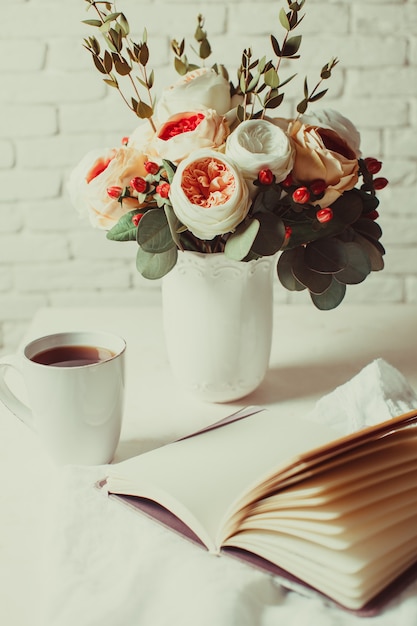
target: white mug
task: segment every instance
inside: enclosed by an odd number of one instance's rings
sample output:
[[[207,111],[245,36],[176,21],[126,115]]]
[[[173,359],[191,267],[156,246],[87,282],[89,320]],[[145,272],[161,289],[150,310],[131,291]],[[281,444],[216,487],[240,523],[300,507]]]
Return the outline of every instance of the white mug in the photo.
[[[53,459],[60,464],[79,464],[92,465],[109,463],[113,457],[120,438],[124,400],[124,359],[126,344],[122,337],[104,332],[88,331],[58,333],[36,339],[27,344],[20,353],[3,357],[0,361],[0,400],[20,419],[38,433]],[[6,372],[11,366],[22,375],[27,393],[28,406],[12,391],[5,378]]]

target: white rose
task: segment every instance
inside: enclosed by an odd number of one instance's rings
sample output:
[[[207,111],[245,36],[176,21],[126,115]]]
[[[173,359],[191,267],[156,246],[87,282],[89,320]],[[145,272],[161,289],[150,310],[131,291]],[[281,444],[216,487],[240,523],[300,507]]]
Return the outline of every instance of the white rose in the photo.
[[[301,116],[299,121],[308,126],[315,126],[332,130],[338,134],[345,142],[349,148],[354,151],[357,158],[360,158],[361,154],[360,145],[360,134],[351,121],[336,111],[331,109],[324,110],[319,110],[311,114]]]
[[[224,144],[229,133],[229,129],[224,117],[219,115],[211,109],[188,112],[182,112],[170,117],[158,130],[149,143],[144,148],[148,156],[168,160],[174,163],[178,163],[195,151],[203,148],[212,149],[220,148]]]
[[[226,142],[226,155],[236,163],[247,181],[254,181],[262,169],[270,169],[275,176],[278,182],[284,180],[292,168],[294,155],[290,141],[283,130],[269,121],[261,119],[254,119],[241,122],[229,136]]]
[[[174,211],[181,222],[197,237],[204,240],[210,240],[219,235],[234,231],[238,224],[243,221],[249,211],[249,196],[247,186],[239,171],[232,161],[220,153],[210,150],[201,150],[181,162],[177,169],[172,182],[169,195]]]
[[[186,74],[174,84],[163,90],[156,108],[156,116],[161,124],[173,115],[184,111],[197,110],[202,108],[213,109],[220,115],[224,115],[231,107],[230,85],[223,75],[216,73],[213,69],[207,68],[201,68]]]

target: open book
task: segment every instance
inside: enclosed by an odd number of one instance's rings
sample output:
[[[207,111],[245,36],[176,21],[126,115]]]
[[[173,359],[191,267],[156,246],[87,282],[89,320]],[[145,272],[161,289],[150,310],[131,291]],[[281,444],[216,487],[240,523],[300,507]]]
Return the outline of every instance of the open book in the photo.
[[[373,612],[381,597],[387,598],[392,583],[408,577],[417,561],[417,426],[417,410],[342,438],[334,439],[334,431],[327,425],[301,419],[286,419],[271,411],[252,407],[227,422],[110,467],[104,483],[109,494],[122,494],[125,501],[206,547],[208,551],[217,554],[228,552],[296,584],[301,582],[349,610]]]

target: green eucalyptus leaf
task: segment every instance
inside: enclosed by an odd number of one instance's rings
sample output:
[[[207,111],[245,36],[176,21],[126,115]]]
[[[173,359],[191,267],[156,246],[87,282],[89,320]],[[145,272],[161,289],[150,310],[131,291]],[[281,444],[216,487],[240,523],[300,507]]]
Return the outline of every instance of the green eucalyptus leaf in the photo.
[[[141,211],[133,210],[135,211],[130,211],[122,216],[114,226],[107,232],[106,237],[111,240],[120,241],[132,241],[136,240],[137,226],[134,225],[132,221],[133,216]]]
[[[164,208],[165,213],[170,230],[172,238],[177,247],[180,248],[181,246],[179,235],[180,232],[183,227],[182,223],[180,221],[176,215],[171,204],[165,203],[163,208]]]
[[[139,224],[137,232],[137,242],[144,251],[152,253],[161,253],[169,249],[175,245],[168,222],[165,211],[160,209],[151,209],[144,214]]]
[[[301,291],[305,290],[305,286],[295,278],[293,271],[293,266],[299,255],[303,255],[303,251],[301,247],[299,248],[295,248],[291,250],[282,252],[278,260],[277,269],[278,278],[283,286],[290,291]]]
[[[330,286],[332,282],[332,275],[320,273],[313,270],[306,264],[305,260],[304,249],[299,247],[297,250],[300,251],[297,255],[293,263],[292,270],[295,278],[302,284],[309,289],[310,292],[317,294],[324,293]]]
[[[264,77],[264,82],[270,87],[274,89],[279,87],[279,79],[278,74],[274,67],[269,69],[269,70],[265,72]]]
[[[305,263],[314,271],[327,274],[331,274],[345,269],[348,263],[348,256],[345,243],[334,237],[331,238],[318,240],[310,243],[305,247]]]
[[[285,30],[290,31],[291,29],[290,23],[284,8],[281,8],[279,15],[279,20],[281,24]]]
[[[104,82],[108,85],[112,87],[117,89],[119,86],[116,80],[114,79],[103,79]]]
[[[124,36],[126,36],[128,35],[130,31],[130,27],[128,21],[123,13],[121,13],[120,16],[120,24],[123,30]]]
[[[311,102],[315,102],[324,97],[325,94],[327,93],[328,89],[324,89],[316,94],[309,97],[308,100],[311,104]]]
[[[157,254],[148,252],[139,247],[136,258],[136,267],[138,271],[144,278],[154,280],[159,279],[166,275],[175,265],[177,261],[178,251],[176,247],[171,248],[164,252]]]
[[[301,35],[297,36],[289,37],[285,44],[282,51],[282,56],[287,57],[291,57],[295,55],[298,51],[300,47],[301,43],[302,37]]]
[[[381,271],[384,267],[384,262],[383,255],[386,253],[380,242],[376,241],[372,241],[355,232],[354,241],[358,243],[367,255],[369,259],[371,266],[371,271]]]
[[[303,99],[303,100],[299,102],[296,108],[297,112],[301,114],[304,114],[307,109],[308,105],[308,99]]]
[[[271,98],[270,98],[264,103],[265,108],[270,109],[277,108],[282,102],[284,98],[284,94],[283,93]]]
[[[382,230],[380,226],[374,221],[368,218],[361,218],[356,221],[354,225],[354,229],[362,235],[371,239],[378,240],[382,237]]]
[[[146,66],[147,63],[149,59],[149,51],[148,47],[146,43],[143,43],[140,50],[139,57],[139,61],[142,66]]]
[[[371,262],[369,257],[365,250],[357,243],[353,242],[349,242],[344,244],[345,249],[347,253],[348,259],[346,267],[339,272],[335,274],[334,278],[338,281],[344,284],[358,284],[364,281],[371,271]]]
[[[333,280],[331,285],[327,291],[322,294],[318,294],[310,293],[311,300],[316,307],[321,310],[331,310],[337,307],[341,303],[344,298],[346,291],[346,285],[342,284],[335,280]]]
[[[200,44],[199,51],[199,55],[201,59],[206,59],[210,56],[211,52],[211,48],[209,43],[207,39],[203,39]]]
[[[93,57],[93,61],[96,68],[99,72],[103,74],[107,74],[107,72],[103,62],[100,57],[94,54]]]
[[[260,222],[256,219],[252,219],[240,224],[232,235],[227,240],[224,251],[226,256],[237,261],[244,259],[248,254],[259,230]]]
[[[142,101],[140,101],[136,109],[137,115],[142,119],[146,119],[152,117],[153,113],[153,111],[152,107]]]
[[[116,71],[119,75],[124,76],[128,75],[131,71],[132,69],[130,65],[124,60],[119,59],[121,58],[115,58],[114,61],[114,66]]]
[[[279,57],[281,57],[281,50],[278,42],[275,36],[273,35],[271,35],[271,41],[272,47],[276,56]]]
[[[102,23],[100,20],[96,19],[86,19],[88,20],[83,20],[82,23],[91,26],[96,27],[100,27]]]
[[[261,223],[251,249],[254,253],[260,256],[269,256],[274,254],[281,249],[285,240],[285,226],[281,218],[270,212],[260,212],[256,214],[256,219]]]
[[[107,75],[108,73],[109,75],[112,70],[113,66],[113,62],[111,54],[106,50],[104,53],[103,60],[104,65]]]
[[[176,72],[182,76],[186,74],[187,72],[187,67],[185,63],[179,58],[175,57],[174,61],[174,65]]]
[[[169,161],[164,159],[163,162],[163,166],[166,172],[168,178],[169,184],[170,182],[171,184],[175,174],[177,168],[176,167],[173,163]]]

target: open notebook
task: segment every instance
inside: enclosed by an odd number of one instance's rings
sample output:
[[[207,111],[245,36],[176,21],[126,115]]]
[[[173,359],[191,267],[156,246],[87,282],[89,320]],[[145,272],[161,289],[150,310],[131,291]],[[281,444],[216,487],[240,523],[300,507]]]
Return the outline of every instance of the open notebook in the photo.
[[[371,613],[390,597],[388,592],[412,578],[417,557],[417,410],[335,440],[332,427],[300,418],[284,419],[273,411],[250,407],[222,423],[188,437],[110,467],[108,475],[101,483],[112,494],[203,546],[211,553],[234,555],[291,582],[292,586],[304,585],[321,593],[348,610]]]

